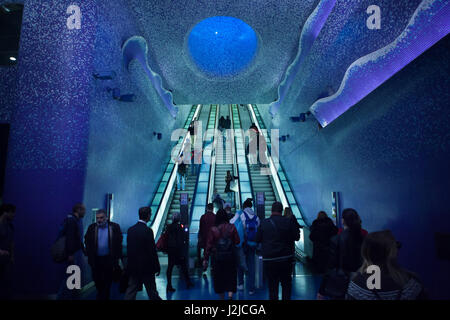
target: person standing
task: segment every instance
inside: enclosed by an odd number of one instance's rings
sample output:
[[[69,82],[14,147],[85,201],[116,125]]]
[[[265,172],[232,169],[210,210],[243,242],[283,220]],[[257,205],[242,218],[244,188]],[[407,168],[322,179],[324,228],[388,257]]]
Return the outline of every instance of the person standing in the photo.
[[[206,244],[208,235],[211,229],[215,224],[216,216],[214,213],[214,203],[209,203],[206,208],[206,213],[201,216],[199,224],[198,238],[197,247],[197,257],[200,264],[202,260],[201,257],[201,250],[206,248]],[[207,267],[203,266],[203,276],[206,276]]]
[[[312,261],[316,269],[320,273],[324,273],[328,265],[328,260],[330,252],[330,242],[331,238],[337,234],[338,229],[324,211],[320,211],[318,214],[317,219],[313,221],[312,225],[311,225],[309,238],[313,243],[313,252]]]
[[[237,275],[238,279],[237,288],[239,290],[244,290],[244,274],[248,271],[245,253],[243,244],[245,239],[245,234],[243,221],[241,217],[243,211],[239,210],[230,220],[230,223],[234,224],[239,236],[240,240],[239,244],[237,244],[235,249],[237,265]],[[245,205],[248,199],[244,203],[244,207]]]
[[[185,190],[185,183],[186,179],[187,165],[184,163],[183,154],[181,154],[177,161],[178,165],[177,172],[177,181],[176,190]]]
[[[300,239],[300,232],[289,219],[282,216],[283,208],[281,202],[274,202],[272,206],[272,213],[270,217],[262,221],[256,235],[256,242],[261,243],[264,267],[264,271],[268,281],[269,295],[269,300],[278,300],[279,285],[281,282],[282,290],[282,300],[290,300],[291,296],[292,282],[292,261],[293,257],[292,248],[294,242]]]
[[[257,231],[260,224],[260,218],[256,215],[252,209],[252,199],[246,199],[243,204],[243,209],[240,216],[241,218],[244,230],[244,237],[243,248],[245,256],[246,264],[248,270],[247,273],[247,280],[249,292],[249,295],[253,295],[255,292],[255,275],[256,271],[255,268],[256,250],[257,246],[256,237]],[[243,284],[243,273],[239,272],[238,275],[240,284]]]
[[[173,221],[168,227],[167,231],[168,237],[167,241],[168,245],[168,266],[166,274],[167,278],[167,291],[172,292],[176,291],[172,285],[172,274],[173,268],[176,264],[180,267],[182,275],[184,276],[186,283],[188,289],[193,286],[189,276],[188,267],[188,261],[186,255],[187,248],[186,235],[186,231],[183,230],[183,227],[180,223],[180,212],[175,212],[172,216]]]
[[[233,206],[231,207],[235,207],[234,194],[234,185],[236,182],[235,180],[239,177],[232,175],[230,170],[227,170],[227,174],[225,178],[225,182],[226,184],[224,192],[227,194],[228,202]]]
[[[203,263],[205,267],[207,267],[209,258],[211,256],[212,271],[214,290],[219,295],[221,299],[224,299],[225,292],[228,292],[228,297],[231,301],[233,295],[236,291],[237,273],[237,267],[236,258],[234,250],[235,245],[239,244],[240,238],[234,225],[229,223],[229,220],[226,212],[224,209],[220,209],[216,216],[215,226],[212,227],[208,235],[206,248]]]
[[[96,212],[96,222],[90,225],[85,235],[85,245],[88,258],[88,262],[92,270],[92,275],[97,291],[97,300],[110,300],[110,291],[113,279],[114,272],[120,269],[119,261],[122,257],[122,244],[123,236],[119,225],[108,220],[105,210],[101,209]]]
[[[398,252],[401,246],[389,229],[382,231],[370,233],[364,239],[361,250],[363,261],[361,268],[353,275],[346,292],[346,300],[423,300],[427,299],[427,295],[422,283],[417,274],[403,268],[397,263]],[[368,272],[368,268],[374,265],[380,267],[380,279],[381,287],[377,289],[368,290],[367,283],[369,277],[371,277],[372,271]]]
[[[351,274],[357,271],[361,266],[363,262],[361,251],[362,243],[368,232],[361,227],[361,220],[356,210],[349,208],[343,210],[342,217],[343,229],[339,230],[337,235],[333,237],[330,242],[330,246],[328,264],[328,270],[341,270],[349,278]],[[317,296],[318,301],[327,298],[328,277],[325,276],[320,286]],[[345,298],[345,292],[341,292],[339,296],[329,297],[330,298],[339,300]]]
[[[83,229],[82,219],[84,218],[86,211],[84,204],[80,203],[76,203],[72,209],[72,213],[66,217],[58,235],[58,239],[64,235],[66,238],[65,250],[67,259],[63,262],[65,266],[64,270],[63,279],[57,295],[57,300],[67,300],[65,299],[73,300],[78,299],[80,291],[79,289],[69,289],[67,286],[67,279],[68,275],[66,272],[68,266],[73,265],[81,266],[82,260],[86,253],[82,237]]]
[[[12,271],[14,260],[14,227],[12,223],[15,216],[16,208],[13,204],[5,204],[0,206],[0,300],[8,300],[12,298]]]
[[[141,207],[139,210],[139,221],[133,226],[128,229],[127,236],[127,249],[128,259],[127,270],[129,277],[128,286],[125,295],[125,300],[135,300],[138,291],[144,284],[150,300],[162,300],[159,296],[156,286],[155,275],[158,276],[160,272],[160,265],[157,254],[153,231],[146,225],[150,221],[151,207]]]

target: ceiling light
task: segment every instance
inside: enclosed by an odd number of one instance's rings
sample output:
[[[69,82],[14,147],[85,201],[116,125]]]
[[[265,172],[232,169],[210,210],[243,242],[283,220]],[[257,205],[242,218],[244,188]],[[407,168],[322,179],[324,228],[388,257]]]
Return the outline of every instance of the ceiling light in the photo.
[[[17,59],[15,57],[11,56],[9,59],[12,61],[16,61]]]

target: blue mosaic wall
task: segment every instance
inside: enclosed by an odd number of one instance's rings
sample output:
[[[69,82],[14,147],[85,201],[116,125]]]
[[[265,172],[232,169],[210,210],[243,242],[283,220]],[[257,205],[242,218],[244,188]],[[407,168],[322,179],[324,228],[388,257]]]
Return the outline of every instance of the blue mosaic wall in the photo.
[[[450,284],[447,274],[450,264],[436,259],[434,240],[434,232],[448,232],[450,225],[448,213],[447,194],[450,187],[450,169],[448,165],[450,154],[450,116],[448,105],[450,95],[448,91],[450,66],[446,49],[449,40],[447,36],[400,72],[324,129],[318,130],[317,123],[312,117],[301,123],[293,123],[287,118],[298,114],[277,115],[271,122],[267,106],[258,106],[269,127],[280,128],[280,135],[290,134],[290,140],[280,143],[280,158],[291,184],[309,222],[313,221],[321,209],[331,214],[331,191],[341,192],[341,208],[353,207],[360,213],[364,226],[369,232],[389,228],[403,245],[400,251],[401,262],[406,267],[419,273],[434,298],[450,298],[447,288]]]
[[[14,110],[15,100],[15,96],[16,90],[15,90],[17,74],[17,66],[11,67],[0,67],[0,123],[10,123],[11,119]]]
[[[89,87],[92,71],[95,17],[94,1],[84,1],[80,5],[83,12],[83,22],[81,30],[68,30],[66,23],[67,16],[66,11],[71,1],[44,1],[30,0],[25,2],[20,43],[19,62],[17,66],[17,89],[11,126],[5,186],[5,201],[17,204],[16,227],[16,248],[15,287],[20,294],[46,293],[55,292],[63,270],[52,262],[49,249],[57,234],[59,225],[74,203],[82,200],[88,143],[89,97]]]
[[[88,209],[105,207],[105,193],[113,193],[115,198],[113,220],[121,225],[124,232],[138,220],[138,208],[149,204],[165,169],[166,157],[171,146],[171,133],[173,129],[181,128],[192,106],[178,106],[179,110],[177,117],[173,119],[140,64],[134,59],[130,64],[128,70],[124,67],[121,49],[123,41],[140,32],[122,1],[110,2],[106,1],[97,2],[98,9],[94,64],[95,71],[114,71],[118,75],[112,80],[93,80],[90,90],[90,105],[91,109],[89,135],[88,163],[84,199]],[[111,93],[106,92],[108,87],[118,87],[122,94],[136,94],[136,100],[131,103],[114,100]],[[162,133],[162,139],[158,141],[153,132]],[[86,222],[93,220],[90,212]]]

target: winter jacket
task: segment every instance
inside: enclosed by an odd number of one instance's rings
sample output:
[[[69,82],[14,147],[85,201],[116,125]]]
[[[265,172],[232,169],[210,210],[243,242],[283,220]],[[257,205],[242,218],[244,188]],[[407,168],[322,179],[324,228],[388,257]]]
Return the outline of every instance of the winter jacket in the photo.
[[[256,236],[256,241],[262,244],[261,248],[264,261],[278,261],[291,260],[293,256],[292,249],[293,242],[300,240],[300,230],[292,222],[289,218],[278,215],[272,215],[271,217],[262,221],[258,229]]]

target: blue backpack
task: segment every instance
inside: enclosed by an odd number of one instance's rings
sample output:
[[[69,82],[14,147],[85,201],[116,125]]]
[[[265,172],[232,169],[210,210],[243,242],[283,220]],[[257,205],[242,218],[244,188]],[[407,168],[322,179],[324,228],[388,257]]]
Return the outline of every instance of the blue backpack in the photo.
[[[245,222],[246,242],[250,245],[256,245],[255,241],[258,223],[256,214],[252,217],[254,218],[250,218],[244,210],[243,213],[244,214],[246,219]]]

